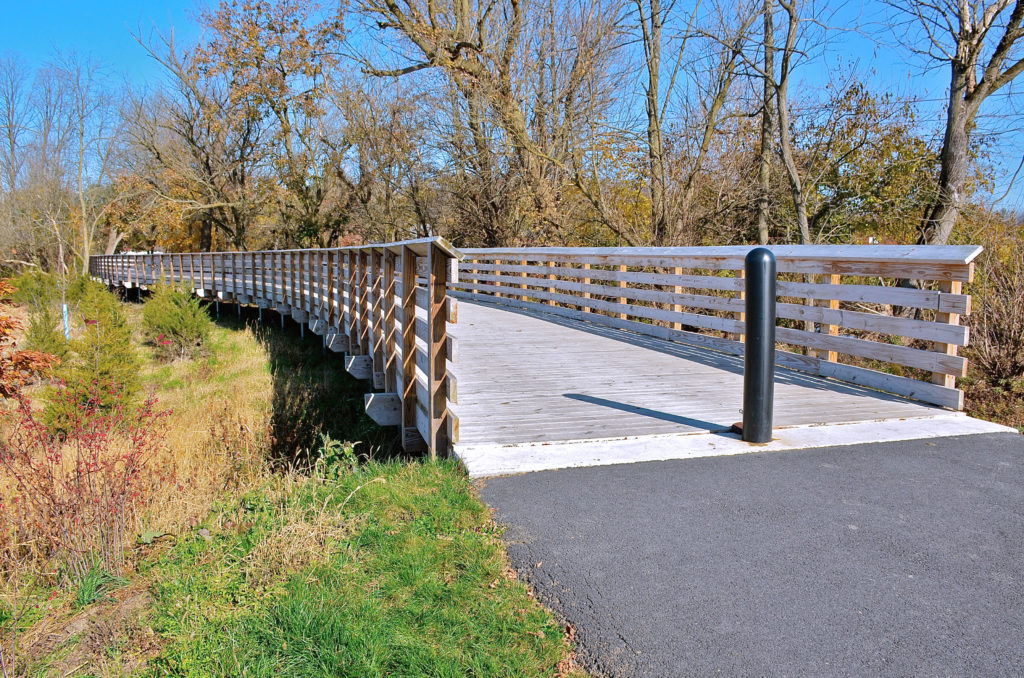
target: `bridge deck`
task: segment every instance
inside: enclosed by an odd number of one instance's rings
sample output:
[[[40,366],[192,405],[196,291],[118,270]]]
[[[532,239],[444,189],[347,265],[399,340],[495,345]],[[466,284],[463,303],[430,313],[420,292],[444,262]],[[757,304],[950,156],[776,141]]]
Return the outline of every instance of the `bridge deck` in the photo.
[[[537,444],[671,434],[720,433],[742,418],[742,358],[551,315],[507,309],[460,299],[458,324],[449,327],[460,343],[453,371],[458,381],[460,432],[456,453],[480,445]],[[776,428],[935,416],[944,410],[865,388],[779,368],[776,375],[775,422]]]

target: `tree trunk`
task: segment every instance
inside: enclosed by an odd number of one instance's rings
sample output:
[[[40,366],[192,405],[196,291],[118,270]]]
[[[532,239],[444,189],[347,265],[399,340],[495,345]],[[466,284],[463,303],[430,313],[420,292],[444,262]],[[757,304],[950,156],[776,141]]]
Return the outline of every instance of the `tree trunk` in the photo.
[[[948,242],[959,215],[963,189],[967,173],[969,146],[968,122],[970,118],[965,97],[969,79],[962,65],[954,61],[951,65],[951,83],[946,128],[940,156],[940,173],[936,198],[925,213],[918,242],[922,244],[942,245]]]
[[[761,131],[759,157],[757,215],[758,241],[763,245],[769,242],[769,207],[772,142],[772,113],[774,86],[774,0],[764,0],[763,6],[764,34],[763,38],[764,50],[763,96],[761,122]]]
[[[645,51],[647,64],[648,78],[646,90],[647,133],[650,177],[649,181],[651,196],[651,233],[652,243],[657,246],[665,245],[668,236],[667,209],[665,193],[666,179],[664,148],[660,112],[660,72],[662,25],[662,18],[660,12],[660,0],[651,0],[649,8],[650,12],[650,26],[648,30],[644,16],[642,3],[637,3],[641,22],[644,26]]]

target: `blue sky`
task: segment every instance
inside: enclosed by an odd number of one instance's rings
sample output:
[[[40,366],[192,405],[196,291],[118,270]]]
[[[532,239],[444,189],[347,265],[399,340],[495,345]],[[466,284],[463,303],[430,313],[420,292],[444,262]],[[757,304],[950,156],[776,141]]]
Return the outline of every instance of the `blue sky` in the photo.
[[[193,18],[202,5],[192,0],[147,0],[143,2],[127,0],[105,0],[101,2],[21,0],[3,0],[0,24],[0,53],[19,56],[29,67],[36,67],[44,63],[57,52],[70,52],[95,58],[116,72],[123,73],[131,82],[140,83],[159,75],[159,67],[148,57],[132,35],[137,33],[147,38],[154,27],[164,33],[174,28],[176,39],[185,44],[196,39],[200,34]]]
[[[155,29],[168,34],[172,29],[179,44],[189,44],[200,36],[194,17],[207,2],[194,0],[106,0],[102,2],[18,0],[1,0],[0,53],[19,57],[28,67],[38,67],[59,51],[91,56],[137,85],[160,77],[160,69],[136,42],[133,34],[149,35]],[[920,97],[924,122],[937,128],[941,122],[946,86],[946,70],[924,70],[921,64],[908,61],[905,50],[894,48],[895,36],[891,30],[879,27],[887,20],[886,11],[880,3],[852,1],[844,4],[827,20],[831,27],[867,26],[872,39],[857,31],[832,31],[825,58],[801,69],[797,77],[805,87],[821,86],[829,75],[823,63],[829,67],[856,64],[860,72],[867,74],[876,90]],[[994,150],[994,160],[997,164],[996,195],[1004,193],[1024,151],[1024,132],[1014,131],[1001,137]],[[1000,207],[1024,211],[1024,177],[1020,177]],[[1000,127],[1016,127],[1020,122],[998,121]],[[989,102],[988,107],[994,111],[1001,103]]]

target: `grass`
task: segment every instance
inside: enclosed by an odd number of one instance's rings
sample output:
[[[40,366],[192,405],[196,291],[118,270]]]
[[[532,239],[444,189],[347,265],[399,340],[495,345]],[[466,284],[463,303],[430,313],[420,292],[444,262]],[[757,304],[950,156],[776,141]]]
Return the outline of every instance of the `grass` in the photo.
[[[568,647],[561,628],[510,573],[495,525],[461,470],[451,463],[372,463],[335,481],[292,479],[288,488],[264,487],[223,508],[210,522],[211,539],[195,537],[179,544],[154,565],[158,611],[154,622],[159,633],[173,640],[150,668],[151,676],[329,676],[534,676],[555,675],[567,665]]]
[[[83,608],[106,598],[109,591],[123,586],[128,582],[124,578],[112,575],[99,568],[93,568],[78,584],[76,595],[76,603],[79,608]]]
[[[144,347],[143,381],[157,392],[161,407],[170,408],[168,444],[156,462],[174,470],[175,481],[158,489],[152,508],[135,528],[136,544],[124,582],[97,572],[76,588],[54,591],[52,581],[21,589],[21,606],[28,598],[30,613],[22,617],[17,675],[174,676],[561,676],[580,675],[563,629],[510,570],[497,527],[463,471],[453,463],[400,459],[395,432],[380,429],[362,412],[363,385],[349,377],[338,355],[321,355],[317,336],[300,340],[295,329],[255,328],[223,312],[205,355],[191,361],[161,362]],[[129,307],[130,321],[139,323],[139,307]]]

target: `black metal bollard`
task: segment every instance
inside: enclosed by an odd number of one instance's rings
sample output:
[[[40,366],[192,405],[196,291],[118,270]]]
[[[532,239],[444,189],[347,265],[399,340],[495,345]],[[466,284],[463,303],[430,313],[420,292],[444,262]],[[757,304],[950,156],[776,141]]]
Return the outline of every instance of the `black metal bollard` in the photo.
[[[775,333],[776,323],[776,258],[768,248],[759,247],[750,251],[745,257],[746,287],[746,313],[742,439],[747,442],[764,443],[771,441],[773,413]]]

